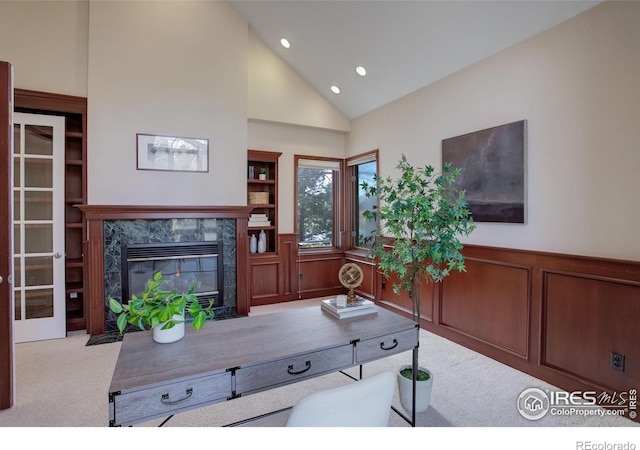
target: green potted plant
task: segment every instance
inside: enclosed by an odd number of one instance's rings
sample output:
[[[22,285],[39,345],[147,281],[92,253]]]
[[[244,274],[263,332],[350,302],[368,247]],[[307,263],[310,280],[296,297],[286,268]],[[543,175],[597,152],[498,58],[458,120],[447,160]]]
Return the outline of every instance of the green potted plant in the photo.
[[[169,282],[169,278],[164,278],[161,272],[156,272],[152,280],[148,281],[145,291],[138,297],[134,294],[127,304],[121,303],[109,296],[109,308],[118,315],[116,323],[121,335],[125,330],[127,323],[136,326],[143,330],[153,329],[153,339],[157,342],[164,343],[176,341],[184,337],[185,311],[191,315],[193,328],[198,330],[203,326],[207,319],[213,319],[212,300],[208,307],[204,308],[200,305],[196,296],[193,292],[194,288],[193,282],[187,293],[178,293],[174,290],[163,290],[162,286]]]
[[[462,191],[455,187],[455,179],[460,173],[460,169],[453,169],[450,163],[444,163],[442,173],[437,174],[433,166],[413,167],[403,154],[396,167],[400,173],[396,181],[389,177],[384,178],[376,175],[372,184],[363,182],[361,186],[367,197],[376,197],[381,204],[364,213],[364,218],[377,222],[376,235],[369,254],[378,260],[378,269],[386,279],[395,274],[398,281],[393,283],[393,293],[398,294],[402,291],[408,292],[411,300],[413,321],[420,322],[421,287],[423,282],[440,282],[454,270],[465,271],[464,258],[461,252],[463,247],[458,236],[467,236],[476,228]],[[416,403],[416,413],[428,409],[428,399],[426,405],[419,399],[429,395],[434,376],[425,368],[419,367],[418,380],[424,379],[428,393],[421,394],[419,382]],[[413,372],[410,366],[404,366],[399,379],[402,400],[403,380],[408,379],[412,386]],[[411,402],[402,404],[405,409],[411,410]]]
[[[268,171],[266,167],[262,167],[258,168],[259,179],[262,180],[266,180],[267,173]]]

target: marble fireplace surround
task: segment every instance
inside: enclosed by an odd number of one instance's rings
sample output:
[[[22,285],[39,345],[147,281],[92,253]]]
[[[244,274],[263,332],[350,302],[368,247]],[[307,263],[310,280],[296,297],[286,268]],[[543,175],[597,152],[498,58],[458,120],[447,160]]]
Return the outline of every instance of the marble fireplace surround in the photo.
[[[108,247],[113,242],[105,242],[105,237],[110,240],[111,236],[105,236],[105,225],[107,225],[107,233],[112,234],[113,226],[130,221],[157,221],[177,219],[201,219],[206,223],[212,223],[211,219],[227,219],[218,221],[222,226],[217,235],[222,237],[235,229],[235,242],[223,243],[225,251],[230,250],[235,254],[235,306],[237,315],[247,315],[249,310],[248,289],[249,258],[247,221],[251,208],[246,206],[146,206],[124,205],[78,205],[85,215],[87,223],[87,239],[84,243],[84,274],[85,310],[87,333],[93,335],[100,335],[108,331],[105,302],[109,289],[105,285],[109,282],[108,275],[105,271],[105,256],[111,251]],[[236,221],[234,227],[229,221]]]

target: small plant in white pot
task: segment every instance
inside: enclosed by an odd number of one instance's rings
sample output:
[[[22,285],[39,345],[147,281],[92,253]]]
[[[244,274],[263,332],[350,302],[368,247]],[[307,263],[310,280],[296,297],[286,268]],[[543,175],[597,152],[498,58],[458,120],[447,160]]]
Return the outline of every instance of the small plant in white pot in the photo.
[[[153,329],[153,338],[156,342],[163,343],[175,342],[184,336],[185,312],[189,313],[193,319],[191,322],[194,329],[198,330],[203,326],[207,319],[213,319],[212,300],[208,307],[204,308],[199,303],[197,297],[193,292],[194,288],[193,282],[187,293],[178,293],[174,290],[163,290],[162,286],[170,281],[163,277],[161,272],[157,272],[147,283],[146,290],[138,297],[134,294],[127,304],[121,303],[110,297],[109,302],[110,309],[118,315],[116,323],[121,335],[125,330],[127,323],[136,326],[142,330]]]
[[[267,174],[267,168],[263,167],[259,167],[261,168],[258,168],[259,180],[266,180]]]
[[[454,186],[455,179],[460,173],[460,169],[453,169],[449,163],[444,164],[442,173],[438,175],[432,166],[412,167],[403,154],[396,168],[401,172],[397,180],[375,176],[373,185],[363,182],[361,186],[367,197],[374,197],[380,202],[380,206],[364,212],[364,218],[377,221],[376,236],[369,254],[378,260],[378,269],[387,280],[393,273],[399,282],[392,284],[395,295],[407,290],[412,304],[412,318],[419,324],[421,315],[420,310],[422,282],[440,282],[454,270],[465,271],[464,258],[461,252],[463,247],[458,236],[468,236],[475,228],[468,206],[464,199],[464,192]],[[433,376],[428,370],[420,367],[417,375],[416,412],[427,410],[430,399]],[[403,366],[398,376],[402,407],[411,412],[413,375],[412,366]],[[404,379],[408,380],[409,398],[408,404],[403,401]]]
[[[427,410],[429,405],[433,386],[433,376],[429,370],[419,365],[416,377],[416,412],[422,412]],[[402,365],[399,370],[397,379],[399,388],[400,401],[403,408],[410,413],[412,412],[413,396],[413,370],[411,365]]]

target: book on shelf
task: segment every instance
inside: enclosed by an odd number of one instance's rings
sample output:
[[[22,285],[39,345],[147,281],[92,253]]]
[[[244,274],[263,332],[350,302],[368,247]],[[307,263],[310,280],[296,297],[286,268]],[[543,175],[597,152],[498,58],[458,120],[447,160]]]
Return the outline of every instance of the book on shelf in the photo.
[[[348,304],[345,306],[338,306],[338,302],[336,298],[323,300],[321,304],[321,309],[326,312],[339,319],[354,317],[376,313],[377,311],[377,307],[374,302],[358,297],[358,302],[354,304]]]
[[[251,213],[248,222],[248,227],[267,227],[271,226],[271,222],[266,214]]]

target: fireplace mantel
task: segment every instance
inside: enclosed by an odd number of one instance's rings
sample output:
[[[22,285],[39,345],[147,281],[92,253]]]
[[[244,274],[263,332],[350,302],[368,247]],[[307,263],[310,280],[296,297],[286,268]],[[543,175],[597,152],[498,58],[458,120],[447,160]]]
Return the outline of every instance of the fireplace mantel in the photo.
[[[237,299],[237,315],[247,315],[249,311],[248,282],[249,261],[247,220],[252,208],[245,206],[192,206],[106,205],[76,205],[84,213],[87,224],[87,240],[83,243],[85,272],[84,281],[87,334],[98,335],[105,333],[104,286],[104,221],[117,220],[150,220],[173,219],[235,219],[236,223]]]
[[[157,219],[192,218],[248,218],[250,212],[253,208],[246,206],[152,206],[146,205],[142,206],[128,205],[76,205],[84,212],[86,220],[116,220]]]

